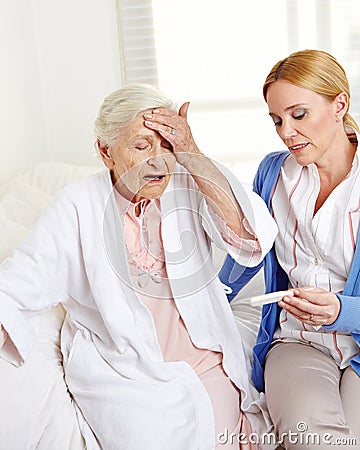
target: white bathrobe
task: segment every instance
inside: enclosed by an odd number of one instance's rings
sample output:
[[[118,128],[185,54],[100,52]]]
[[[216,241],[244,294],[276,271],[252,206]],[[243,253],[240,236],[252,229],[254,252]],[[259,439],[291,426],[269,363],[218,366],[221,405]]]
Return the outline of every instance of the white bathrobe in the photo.
[[[34,334],[22,311],[43,310],[61,302],[67,311],[61,342],[66,380],[78,411],[79,420],[89,449],[122,450],[209,450],[215,448],[214,423],[211,402],[205,389],[192,368],[185,362],[164,362],[152,316],[132,286],[127,261],[122,225],[113,194],[110,173],[106,170],[62,190],[47,210],[35,228],[10,258],[0,266],[0,320],[10,337],[0,355],[14,364],[22,364],[31,350]],[[163,245],[165,249],[167,271],[176,305],[194,344],[199,347],[223,352],[223,368],[241,392],[241,405],[256,432],[264,431],[263,417],[257,404],[258,394],[249,382],[249,363],[245,357],[242,341],[222,286],[212,265],[210,245],[212,240],[243,264],[256,265],[270,248],[276,234],[276,226],[261,200],[223,169],[251,227],[256,234],[262,249],[256,256],[246,250],[240,255],[224,242],[209,213],[204,199],[193,179],[181,166],[177,165],[169,184],[161,199]]]

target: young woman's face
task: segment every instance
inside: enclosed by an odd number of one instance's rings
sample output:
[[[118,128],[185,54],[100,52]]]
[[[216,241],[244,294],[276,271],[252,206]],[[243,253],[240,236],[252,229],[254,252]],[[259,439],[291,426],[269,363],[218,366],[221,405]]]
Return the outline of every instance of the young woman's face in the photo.
[[[346,94],[339,94],[333,102],[329,102],[323,97],[316,93],[281,80],[277,80],[270,85],[267,92],[267,101],[269,113],[273,120],[278,134],[300,165],[324,162],[331,158],[338,157],[336,139],[339,133],[344,132],[342,118],[346,111],[347,100]]]
[[[106,165],[111,169],[113,180],[119,192],[131,201],[136,202],[143,198],[157,198],[161,196],[165,190],[168,184],[175,165],[176,160],[170,144],[156,132],[145,127],[144,122],[144,112],[141,112],[133,119],[121,133],[118,143],[110,149],[111,155],[111,160],[102,158]]]

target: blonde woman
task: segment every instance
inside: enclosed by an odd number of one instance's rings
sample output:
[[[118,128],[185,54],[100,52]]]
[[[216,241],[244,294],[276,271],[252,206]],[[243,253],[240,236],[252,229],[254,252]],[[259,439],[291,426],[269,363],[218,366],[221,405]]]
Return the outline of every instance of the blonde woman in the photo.
[[[287,449],[314,448],[324,449],[336,443],[344,448],[360,448],[360,422],[358,418],[358,406],[360,402],[360,248],[359,237],[360,201],[360,168],[358,152],[359,128],[349,113],[350,97],[349,86],[344,69],[332,55],[320,50],[304,50],[292,54],[275,64],[266,79],[263,92],[276,131],[288,150],[269,154],[261,163],[254,182],[254,189],[265,201],[279,228],[279,232],[271,251],[263,261],[267,293],[290,289],[290,295],[285,296],[278,302],[263,306],[261,327],[254,350],[253,380],[259,391],[265,391],[269,411],[280,440]],[[228,256],[220,276],[223,282],[233,288],[232,297],[257,270],[244,270]]]

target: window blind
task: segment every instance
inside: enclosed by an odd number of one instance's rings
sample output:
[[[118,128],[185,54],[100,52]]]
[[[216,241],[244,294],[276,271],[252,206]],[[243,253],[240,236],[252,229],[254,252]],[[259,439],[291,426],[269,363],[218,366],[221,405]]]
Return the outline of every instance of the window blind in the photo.
[[[179,103],[190,100],[189,119],[193,133],[200,148],[208,155],[227,165],[244,181],[251,181],[260,159],[268,152],[285,147],[276,134],[265,103],[262,98],[262,84],[273,64],[293,51],[308,48],[319,48],[333,53],[343,65],[349,76],[353,93],[351,112],[357,119],[360,106],[360,36],[358,29],[360,6],[357,0],[347,0],[345,9],[343,0],[279,0],[275,3],[262,0],[243,2],[236,0],[183,0],[179,1],[161,0],[118,0],[124,68],[127,81],[146,81],[155,83],[168,95]]]
[[[158,81],[157,76],[157,66],[154,35],[152,3],[151,0],[117,0],[118,30],[122,73],[122,77],[124,84],[137,83],[145,83],[157,85]]]

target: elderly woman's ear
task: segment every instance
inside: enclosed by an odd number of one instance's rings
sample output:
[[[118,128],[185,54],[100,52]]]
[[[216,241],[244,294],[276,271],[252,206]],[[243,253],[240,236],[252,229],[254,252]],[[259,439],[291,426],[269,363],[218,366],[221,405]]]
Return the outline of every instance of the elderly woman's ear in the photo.
[[[106,167],[111,168],[114,166],[114,162],[112,158],[111,152],[108,146],[106,145],[102,145],[99,139],[97,141],[97,146],[101,157]]]

